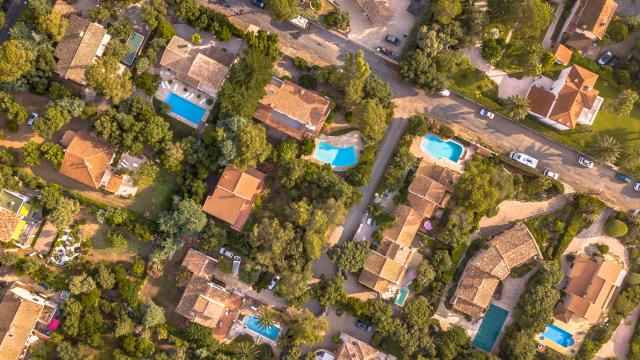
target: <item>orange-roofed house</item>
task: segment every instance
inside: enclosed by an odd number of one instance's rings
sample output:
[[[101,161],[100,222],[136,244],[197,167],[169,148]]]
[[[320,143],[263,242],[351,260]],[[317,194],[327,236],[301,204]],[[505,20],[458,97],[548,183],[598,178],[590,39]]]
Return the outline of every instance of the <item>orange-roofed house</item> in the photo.
[[[387,298],[393,297],[403,285],[403,281],[409,265],[417,250],[411,246],[421,224],[422,216],[408,206],[401,204],[393,211],[397,221],[389,228],[384,230],[382,240],[376,250],[370,250],[358,280],[362,284],[380,293],[382,297]]]
[[[492,238],[489,242],[489,248],[481,251],[469,261],[459,281],[454,295],[451,301],[454,309],[473,318],[479,318],[486,310],[500,282],[505,280],[509,276],[511,269],[529,262],[543,258],[534,238],[524,223],[519,223]]]
[[[264,90],[265,94],[260,101],[253,117],[280,132],[299,140],[304,137],[317,138],[331,109],[331,103],[330,99],[315,92],[304,88],[290,81],[273,78]]]
[[[575,14],[571,21],[570,25],[575,33],[595,41],[603,39],[619,5],[613,0],[580,0],[575,12]]]
[[[598,79],[598,75],[576,64],[563,70],[560,74],[558,79],[552,82],[547,86],[541,85],[550,79],[543,78],[536,80],[529,90],[527,96],[529,103],[529,112],[540,121],[559,130],[574,129],[578,124],[587,125],[592,125],[602,104],[604,99],[599,96],[599,91],[594,87]]]
[[[566,296],[562,302],[558,304],[554,312],[554,317],[561,322],[568,323],[573,320],[585,319],[592,324],[598,323],[604,311],[608,306],[616,290],[622,283],[627,272],[617,262],[595,258],[582,254],[575,259],[567,276],[568,281],[564,289]]]
[[[244,172],[229,164],[224,170],[218,183],[214,190],[213,194],[207,197],[203,206],[203,211],[212,216],[224,221],[230,225],[232,229],[240,231],[250,215],[256,196],[264,190],[266,175],[255,169],[250,169]]]
[[[437,210],[445,207],[449,200],[454,186],[460,178],[460,175],[449,169],[442,166],[431,163],[423,159],[419,165],[414,178],[408,189],[408,200],[411,207],[423,217],[430,218],[435,215]]]
[[[342,332],[339,337],[341,341],[339,348],[335,352],[333,357],[322,357],[318,356],[316,360],[331,360],[329,359],[338,360],[396,360],[395,356],[387,354],[378,350],[370,345],[346,333]]]
[[[570,63],[573,53],[569,48],[562,44],[558,43],[558,44],[555,49],[554,54],[554,55],[556,59],[556,63],[567,66]]]
[[[68,131],[62,136],[61,145],[66,146],[64,158],[59,171],[63,174],[93,189],[103,189],[111,193],[121,195],[131,195],[135,194],[136,189],[133,185],[132,181],[127,177],[114,174],[111,164],[117,149],[107,142],[91,135],[87,132],[81,131],[78,132]]]

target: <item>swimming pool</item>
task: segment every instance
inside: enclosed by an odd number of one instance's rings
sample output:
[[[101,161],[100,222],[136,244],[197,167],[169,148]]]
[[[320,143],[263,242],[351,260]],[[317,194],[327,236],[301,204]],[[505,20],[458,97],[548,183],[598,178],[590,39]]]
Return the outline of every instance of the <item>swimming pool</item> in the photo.
[[[170,91],[165,101],[170,107],[170,111],[189,121],[194,127],[198,127],[206,111],[206,110],[187,100],[171,92]]]
[[[548,325],[545,330],[540,337],[540,340],[549,339],[563,347],[567,348],[568,347],[574,345],[574,340],[572,334],[554,325]]]
[[[355,147],[353,146],[342,148],[334,146],[324,141],[319,141],[318,145],[314,153],[314,158],[324,163],[329,164],[334,167],[339,167],[352,166],[357,163],[357,159]]]
[[[275,342],[280,333],[281,329],[274,325],[272,325],[266,328],[261,327],[259,323],[259,319],[254,316],[247,316],[245,319],[244,324],[246,327],[262,336],[263,336]]]
[[[508,315],[508,311],[502,308],[492,304],[491,303],[488,309],[477,333],[473,341],[473,345],[489,353],[493,347],[496,340]]]
[[[400,307],[404,306],[405,303],[408,295],[410,291],[409,288],[405,287],[401,288],[394,302],[394,304],[400,306]]]
[[[422,151],[438,159],[447,159],[455,162],[459,161],[463,151],[463,146],[458,142],[451,140],[443,140],[432,134],[427,134],[421,142],[420,147]]]

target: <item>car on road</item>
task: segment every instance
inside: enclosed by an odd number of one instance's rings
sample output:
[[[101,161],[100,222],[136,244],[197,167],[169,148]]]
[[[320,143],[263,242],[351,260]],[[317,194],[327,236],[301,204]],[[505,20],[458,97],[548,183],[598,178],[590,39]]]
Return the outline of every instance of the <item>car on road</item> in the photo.
[[[261,0],[251,0],[251,3],[256,6],[260,8],[265,8],[265,3]]]
[[[629,212],[631,216],[636,216],[640,215],[640,210],[636,209],[637,210],[632,210]],[[638,188],[637,191],[640,191],[640,183],[637,183],[635,187],[634,185],[634,189],[637,188]]]
[[[373,221],[372,217],[368,217],[366,221],[367,226],[368,225],[372,225]]]
[[[634,186],[634,190],[636,191],[640,191],[640,182],[636,182],[636,184]]]
[[[608,63],[612,58],[614,55],[612,52],[608,51],[607,51],[601,55],[597,60],[597,64],[600,65],[604,65]]]
[[[625,183],[630,183],[632,179],[628,176],[625,174],[617,172],[615,176],[615,179]]]
[[[273,290],[274,288],[280,280],[280,276],[276,275],[277,276],[274,276],[268,286],[269,291],[270,290]]]
[[[559,176],[559,174],[555,172],[553,172],[549,170],[544,170],[543,173],[543,175],[554,179],[557,180]]]
[[[26,122],[28,126],[33,126],[34,123],[38,116],[38,114],[34,112],[32,112],[29,116],[27,122]]]
[[[619,63],[621,60],[621,58],[619,56],[615,55],[611,58],[607,64],[608,65],[612,67],[616,67]]]
[[[593,161],[583,157],[580,157],[578,160],[578,164],[584,167],[588,168],[592,168],[594,164]]]
[[[481,115],[490,119],[493,119],[495,116],[495,114],[487,109],[485,108],[481,108],[479,112],[480,114]]]
[[[532,168],[536,168],[538,163],[538,160],[524,153],[510,152],[508,155],[509,158],[515,161],[524,165]]]
[[[391,58],[396,59],[398,58],[397,54],[392,51],[388,48],[384,47],[376,47],[376,51],[386,56]]]
[[[372,326],[358,319],[356,322],[356,326],[360,329],[361,329],[367,332],[372,332],[373,328]]]
[[[219,251],[220,255],[227,257],[231,259],[232,259],[234,254],[230,251],[223,247],[221,247]]]
[[[386,34],[385,41],[386,41],[395,45],[398,46],[401,44],[401,40],[395,36],[388,34],[387,36]]]
[[[232,274],[236,275],[239,273],[241,261],[241,257],[236,255],[236,256],[233,257],[232,268]]]
[[[441,91],[437,93],[442,96],[447,97],[451,94],[451,91],[447,89],[444,89]]]
[[[289,20],[288,21],[288,22],[302,29],[307,29],[309,20],[301,16],[297,16]]]

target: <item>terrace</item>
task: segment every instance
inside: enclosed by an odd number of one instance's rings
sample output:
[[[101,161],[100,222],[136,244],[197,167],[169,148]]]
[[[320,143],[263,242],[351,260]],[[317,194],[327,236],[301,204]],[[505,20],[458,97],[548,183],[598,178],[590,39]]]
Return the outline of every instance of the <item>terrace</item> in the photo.
[[[58,239],[55,243],[49,259],[50,262],[58,266],[64,266],[71,261],[80,255],[81,251],[81,247],[84,240],[80,235],[72,231],[68,231]]]

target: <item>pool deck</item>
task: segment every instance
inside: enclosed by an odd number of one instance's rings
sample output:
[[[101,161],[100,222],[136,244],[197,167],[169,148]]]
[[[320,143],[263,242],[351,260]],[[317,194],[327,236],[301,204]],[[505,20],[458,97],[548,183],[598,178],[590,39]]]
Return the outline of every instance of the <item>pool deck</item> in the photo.
[[[454,141],[460,144],[463,148],[463,152],[459,161],[458,162],[454,162],[448,159],[442,159],[436,158],[425,152],[421,148],[421,143],[425,136],[426,136],[432,133],[429,133],[422,136],[416,136],[413,140],[410,149],[411,153],[418,158],[423,158],[433,163],[450,169],[459,173],[463,172],[465,163],[470,160],[475,152],[473,146],[467,146],[456,140],[447,139],[449,141]]]
[[[308,156],[304,156],[303,159],[316,163],[320,165],[326,164],[314,158],[314,155],[320,141],[324,141],[329,144],[338,147],[347,147],[354,146],[357,160],[360,161],[361,154],[364,149],[364,143],[362,134],[359,131],[355,130],[353,131],[342,135],[336,136],[320,135],[315,140],[315,146],[313,154]],[[333,170],[337,172],[343,172],[354,166],[339,166],[333,167]]]
[[[574,343],[572,346],[565,348],[552,340],[545,338],[544,340],[540,340],[542,333],[536,334],[535,340],[540,344],[550,348],[564,355],[572,357],[576,354],[571,352],[572,349],[577,352],[584,339],[587,331],[593,324],[584,319],[578,319],[575,317],[568,323],[561,322],[555,319],[552,324],[561,329],[564,330],[573,335]]]
[[[201,121],[198,125],[197,125],[177,114],[169,110],[168,115],[190,127],[195,128],[200,132],[203,130],[210,112],[213,107],[215,102],[215,98],[207,93],[183,83],[176,79],[174,75],[170,71],[158,69],[156,71],[161,77],[161,83],[154,95],[155,98],[165,103],[169,93],[173,93],[194,104],[206,110]],[[208,105],[206,99],[209,99],[210,97],[213,101],[212,105]],[[168,85],[166,88],[162,83]],[[192,94],[190,98],[186,97]]]
[[[244,334],[249,335],[253,337],[257,344],[260,344],[264,343],[269,345],[277,352],[278,350],[276,345],[276,341],[274,341],[262,335],[261,335],[247,327],[244,323],[247,316],[257,316],[254,312],[244,308],[241,312],[243,316],[242,320],[236,319],[229,332],[227,336],[227,341],[230,341],[236,337]],[[279,323],[274,324],[280,328],[280,334],[283,334],[286,329]]]

